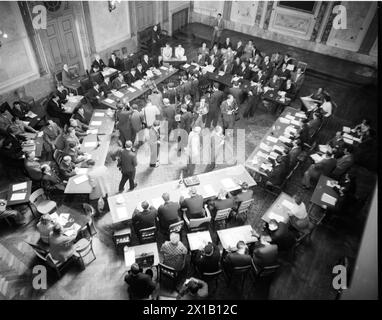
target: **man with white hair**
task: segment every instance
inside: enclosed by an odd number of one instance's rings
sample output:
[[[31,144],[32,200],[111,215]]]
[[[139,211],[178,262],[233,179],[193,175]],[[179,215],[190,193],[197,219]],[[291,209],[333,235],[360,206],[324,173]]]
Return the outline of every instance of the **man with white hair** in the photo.
[[[76,175],[75,170],[75,166],[71,159],[72,158],[68,155],[66,156],[64,156],[59,166],[59,171],[61,176],[63,180],[66,180],[70,178],[71,177]]]
[[[180,235],[174,232],[170,234],[170,241],[166,241],[161,247],[160,251],[163,255],[163,264],[173,268],[178,272],[183,270],[185,266],[185,256],[187,253],[187,249],[184,245],[180,240]]]
[[[183,196],[181,196],[179,202],[181,206],[181,209],[186,209],[186,215],[188,219],[196,219],[205,217],[205,212],[203,206],[204,199],[201,195],[197,194],[197,191],[195,187],[191,187],[189,192],[190,196],[190,197],[185,199]]]

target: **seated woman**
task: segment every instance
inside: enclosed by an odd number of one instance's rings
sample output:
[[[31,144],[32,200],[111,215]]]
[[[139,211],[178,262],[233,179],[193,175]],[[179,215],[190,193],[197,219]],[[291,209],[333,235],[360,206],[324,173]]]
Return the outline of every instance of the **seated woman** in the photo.
[[[308,232],[309,228],[309,219],[305,204],[302,202],[302,198],[301,195],[297,194],[293,196],[294,201],[293,206],[290,210],[289,208],[288,214],[290,219],[290,224],[298,231],[302,233]]]
[[[49,237],[55,225],[55,224],[53,221],[53,220],[49,214],[45,214],[41,216],[39,221],[37,224],[37,229],[40,234],[40,238],[43,243],[48,244],[49,244]]]

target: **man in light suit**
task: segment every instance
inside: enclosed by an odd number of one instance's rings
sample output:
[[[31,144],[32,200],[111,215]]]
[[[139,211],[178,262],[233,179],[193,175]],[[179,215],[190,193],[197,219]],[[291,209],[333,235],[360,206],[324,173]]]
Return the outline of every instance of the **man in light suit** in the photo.
[[[214,30],[212,35],[211,46],[211,47],[213,46],[215,42],[220,43],[220,40],[222,32],[224,28],[224,21],[223,21],[221,13],[220,12],[217,16],[217,17],[213,24]]]
[[[220,106],[224,99],[224,94],[223,92],[219,90],[219,85],[218,83],[214,83],[212,90],[213,90],[209,100],[209,110],[207,115],[206,124],[206,128],[210,128],[211,124],[214,128],[217,125],[220,114]]]

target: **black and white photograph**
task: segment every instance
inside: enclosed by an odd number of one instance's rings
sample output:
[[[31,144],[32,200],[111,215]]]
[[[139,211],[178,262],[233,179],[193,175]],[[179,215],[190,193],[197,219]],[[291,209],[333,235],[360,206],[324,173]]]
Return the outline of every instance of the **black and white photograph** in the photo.
[[[0,300],[141,300],[137,305],[127,303],[127,309],[148,319],[203,316],[244,315],[241,303],[254,300],[379,300],[378,229],[378,57],[380,1],[100,1],[0,1]],[[174,300],[199,300],[185,305]]]

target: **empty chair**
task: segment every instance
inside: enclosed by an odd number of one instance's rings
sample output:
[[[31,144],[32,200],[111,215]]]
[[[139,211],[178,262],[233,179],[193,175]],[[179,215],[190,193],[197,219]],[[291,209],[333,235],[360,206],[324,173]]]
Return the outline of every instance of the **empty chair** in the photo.
[[[85,269],[87,264],[93,262],[96,258],[93,248],[92,243],[92,239],[88,240],[88,239],[83,238],[76,242],[75,247],[77,253],[83,269]],[[85,264],[84,258],[90,255],[91,255],[93,255],[92,256],[91,260],[86,262]]]
[[[118,253],[124,252],[123,251],[124,246],[129,245],[131,242],[131,229],[129,228],[125,228],[120,230],[114,231],[113,236],[113,240],[115,244]]]
[[[161,290],[164,289],[175,291],[176,291],[176,285],[178,276],[178,272],[173,268],[168,266],[161,263],[159,263],[158,266],[158,272],[160,288]]]
[[[278,264],[273,265],[269,266],[262,267],[258,266],[252,261],[253,266],[253,270],[256,277],[261,278],[272,276],[279,268],[281,266]]]
[[[229,216],[231,211],[232,211],[232,208],[225,208],[227,209],[218,210],[216,213],[216,214],[214,221],[216,226],[216,222],[220,223],[224,223],[223,224],[224,229],[226,225],[226,220],[227,220]]]
[[[240,214],[247,213],[250,207],[254,202],[254,199],[250,199],[245,201],[244,201],[240,203],[240,205],[238,209],[238,214]]]
[[[140,243],[146,243],[155,242],[156,240],[156,231],[157,231],[155,226],[152,227],[138,230],[138,236]]]
[[[208,229],[209,222],[211,221],[211,214],[206,204],[204,207],[206,215],[205,217],[196,219],[188,219],[186,213],[187,209],[183,209],[183,218],[186,224],[187,228],[190,232],[204,230]]]
[[[43,189],[39,188],[31,194],[29,200],[32,205],[33,203],[37,210],[37,212],[41,214],[41,215],[46,214],[52,213],[57,207],[57,203],[55,201],[49,200],[45,194]]]

